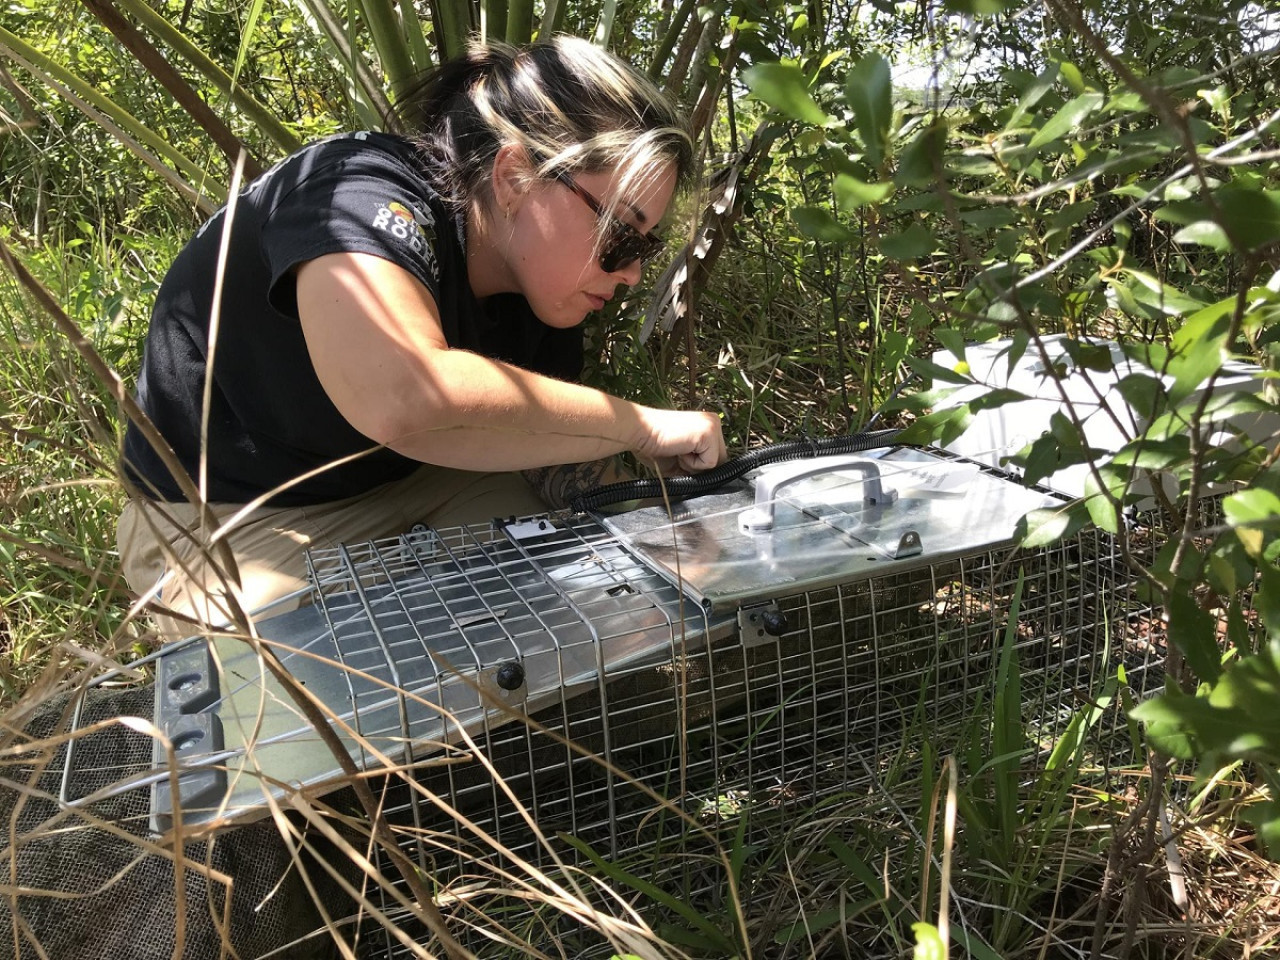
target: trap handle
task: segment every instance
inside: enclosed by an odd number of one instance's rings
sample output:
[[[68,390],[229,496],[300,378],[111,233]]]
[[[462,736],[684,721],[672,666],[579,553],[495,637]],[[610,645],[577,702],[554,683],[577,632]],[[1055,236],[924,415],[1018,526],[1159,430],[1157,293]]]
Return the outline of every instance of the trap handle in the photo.
[[[854,455],[841,455],[785,463],[755,479],[755,504],[739,514],[740,530],[749,533],[767,532],[773,528],[776,502],[781,488],[808,478],[839,470],[855,470],[862,474],[864,489],[863,503],[867,505],[887,505],[897,499],[897,493],[891,490],[886,494],[881,483],[880,467],[877,461]]]

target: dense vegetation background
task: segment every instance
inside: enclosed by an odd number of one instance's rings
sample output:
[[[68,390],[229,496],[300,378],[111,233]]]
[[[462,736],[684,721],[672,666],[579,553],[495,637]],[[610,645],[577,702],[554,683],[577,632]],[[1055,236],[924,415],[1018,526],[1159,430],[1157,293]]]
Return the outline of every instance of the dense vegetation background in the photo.
[[[1040,350],[1043,334],[1070,333],[1075,366],[1103,374],[1116,362],[1087,339],[1116,340],[1163,377],[1129,378],[1125,393],[1144,423],[1121,451],[1090,451],[1070,407],[1016,459],[1033,481],[1072,463],[1091,463],[1088,494],[1069,510],[1028,520],[1026,543],[1047,543],[1091,523],[1123,538],[1134,481],[1154,470],[1174,478],[1163,506],[1169,545],[1133,567],[1166,620],[1171,680],[1164,696],[1138,709],[1152,765],[1129,798],[1081,798],[1103,813],[1073,837],[1073,811],[1031,833],[1023,823],[985,864],[987,889],[1018,922],[970,950],[976,956],[1125,954],[1242,957],[1276,947],[1277,873],[1265,855],[1280,848],[1280,572],[1280,482],[1275,439],[1209,444],[1201,421],[1272,413],[1280,305],[1280,15],[1266,4],[970,0],[801,3],[532,0],[149,2],[145,0],[13,0],[0,11],[0,236],[12,269],[0,275],[0,432],[0,693],[5,701],[148,649],[147,634],[116,574],[112,524],[124,496],[114,469],[123,422],[116,381],[133,382],[152,292],[184,238],[226,197],[240,152],[248,179],[310,137],[385,123],[397,90],[475,32],[520,41],[559,29],[596,39],[647,71],[685,104],[698,133],[709,186],[673,224],[675,265],[593,327],[596,383],[625,395],[721,408],[736,450],[777,439],[851,432],[880,410],[923,442],[953,438],[976,412],[1019,399],[998,389],[960,406],[937,407],[941,389],[974,385],[963,344],[1005,336],[1018,352]],[[1104,862],[1127,843],[1152,886],[1133,885],[1093,938],[1066,951],[1035,919],[1053,915],[1054,879]],[[1164,851],[1150,826],[1172,809],[1184,843],[1192,892],[1170,890]],[[1174,809],[1159,787],[1170,758],[1198,759],[1203,788]],[[1200,528],[1192,505],[1214,481],[1233,489],[1214,527]],[[1264,371],[1243,388],[1210,391],[1228,357],[1246,358]],[[880,918],[904,937],[915,888],[906,881]],[[813,916],[809,937],[853,923],[864,907]],[[682,943],[713,956],[719,942],[685,917]],[[939,367],[924,359],[943,346],[959,360]],[[714,921],[729,931],[740,919],[729,909]],[[1013,849],[1030,842],[1042,853],[1027,859]]]

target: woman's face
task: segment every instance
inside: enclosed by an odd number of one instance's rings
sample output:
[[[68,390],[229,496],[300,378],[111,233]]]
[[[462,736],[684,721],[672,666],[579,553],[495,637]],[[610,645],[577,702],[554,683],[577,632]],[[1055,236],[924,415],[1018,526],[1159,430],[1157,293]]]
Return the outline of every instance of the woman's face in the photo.
[[[612,193],[616,171],[604,170],[571,174],[570,182],[554,179],[537,181],[523,194],[506,227],[509,232],[505,247],[509,270],[537,316],[550,327],[565,328],[580,324],[589,312],[601,309],[620,285],[633,285],[639,281],[644,264],[638,260],[618,265],[609,273],[600,262],[611,238],[625,236],[627,230],[596,214],[582,192],[599,203]],[[665,214],[677,183],[674,164],[667,164],[659,174],[638,187],[634,195],[624,196],[615,216],[642,236],[652,232]],[[645,246],[634,235],[622,249],[628,252]]]

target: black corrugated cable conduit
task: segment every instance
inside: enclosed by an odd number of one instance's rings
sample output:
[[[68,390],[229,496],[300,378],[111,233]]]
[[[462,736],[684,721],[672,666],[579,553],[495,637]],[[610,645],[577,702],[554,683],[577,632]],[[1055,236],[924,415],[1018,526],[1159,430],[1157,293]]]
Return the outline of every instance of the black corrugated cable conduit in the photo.
[[[901,430],[881,430],[831,438],[790,441],[759,448],[697,475],[660,479],[639,479],[599,486],[585,492],[571,502],[571,509],[580,513],[620,502],[663,497],[664,488],[668,499],[675,502],[707,494],[759,467],[773,463],[819,456],[855,453],[892,446]]]

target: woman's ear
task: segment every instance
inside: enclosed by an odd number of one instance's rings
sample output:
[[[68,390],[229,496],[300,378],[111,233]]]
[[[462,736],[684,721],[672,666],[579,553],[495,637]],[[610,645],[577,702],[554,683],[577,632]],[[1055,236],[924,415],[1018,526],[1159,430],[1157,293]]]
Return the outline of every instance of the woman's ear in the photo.
[[[532,173],[527,152],[523,146],[512,142],[501,146],[494,159],[492,175],[493,195],[497,214],[509,219],[518,208],[532,179]]]

